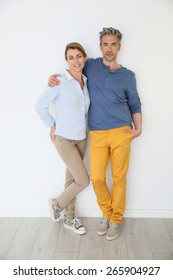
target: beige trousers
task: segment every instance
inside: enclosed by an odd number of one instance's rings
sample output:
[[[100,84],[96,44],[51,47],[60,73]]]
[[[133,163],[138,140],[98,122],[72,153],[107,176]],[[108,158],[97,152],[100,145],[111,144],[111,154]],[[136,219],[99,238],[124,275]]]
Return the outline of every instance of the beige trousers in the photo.
[[[55,140],[54,143],[57,151],[60,156],[64,162],[67,168],[66,171],[65,184],[65,188],[64,190],[57,199],[57,203],[59,207],[64,209],[64,219],[73,219],[74,217],[75,206],[75,202],[77,194],[81,192],[85,188],[89,185],[90,179],[87,171],[84,165],[83,160],[86,144],[86,139],[77,141],[75,140],[70,140],[60,136],[55,136]]]

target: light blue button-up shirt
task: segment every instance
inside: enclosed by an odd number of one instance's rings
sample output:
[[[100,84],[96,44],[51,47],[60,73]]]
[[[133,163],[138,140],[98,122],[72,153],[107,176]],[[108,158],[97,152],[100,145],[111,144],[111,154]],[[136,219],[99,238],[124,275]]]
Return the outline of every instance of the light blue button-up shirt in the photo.
[[[55,134],[72,140],[82,140],[86,138],[87,122],[87,115],[89,107],[90,101],[86,84],[86,77],[83,75],[84,86],[82,90],[77,81],[70,75],[68,71],[65,71],[60,78],[58,76],[58,80],[60,80],[60,85],[53,87],[47,87],[38,99],[36,103],[35,108],[37,112],[41,118],[46,127],[50,127],[56,124],[56,129]],[[50,113],[49,108],[52,102],[56,103],[55,104],[55,108],[56,112],[54,118]]]

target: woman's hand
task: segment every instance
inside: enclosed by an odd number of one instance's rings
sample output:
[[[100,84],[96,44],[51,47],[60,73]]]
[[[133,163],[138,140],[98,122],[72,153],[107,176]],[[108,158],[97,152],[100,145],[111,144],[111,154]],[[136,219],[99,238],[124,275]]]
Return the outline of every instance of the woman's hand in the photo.
[[[52,127],[51,125],[50,133],[49,134],[52,142],[54,142],[55,138],[55,133],[56,127],[54,124]]]

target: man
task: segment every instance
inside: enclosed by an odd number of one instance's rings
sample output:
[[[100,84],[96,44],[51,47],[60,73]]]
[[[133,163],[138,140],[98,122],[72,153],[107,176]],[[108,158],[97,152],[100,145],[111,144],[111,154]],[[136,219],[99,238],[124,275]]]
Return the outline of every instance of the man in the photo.
[[[140,135],[142,130],[142,126],[141,103],[137,92],[135,76],[133,72],[117,63],[117,56],[121,46],[122,35],[119,30],[110,27],[103,29],[100,33],[100,47],[103,57],[101,58],[87,60],[84,69],[84,73],[88,79],[88,86],[91,104],[90,103],[89,116],[90,144],[90,166],[91,178],[99,206],[103,214],[103,218],[97,230],[98,235],[106,235],[106,240],[113,240],[120,235],[122,227],[122,220],[126,204],[126,178],[129,162],[131,140]],[[106,183],[106,172],[109,159],[111,164],[113,183],[111,194]],[[57,75],[52,75],[49,80],[49,86],[57,85]]]

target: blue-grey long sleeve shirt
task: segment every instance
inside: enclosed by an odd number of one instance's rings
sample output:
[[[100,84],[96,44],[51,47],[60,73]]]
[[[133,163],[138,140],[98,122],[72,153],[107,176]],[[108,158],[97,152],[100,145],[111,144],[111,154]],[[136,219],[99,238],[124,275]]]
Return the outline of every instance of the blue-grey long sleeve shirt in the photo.
[[[88,119],[89,123],[89,130],[106,130],[119,127],[126,126],[132,126],[132,115],[136,113],[141,113],[141,104],[140,99],[137,92],[135,74],[131,71],[124,67],[122,67],[117,70],[112,70],[102,62],[102,58],[95,59],[87,59],[84,69],[84,73],[87,77],[87,82],[90,98],[90,106]]]

